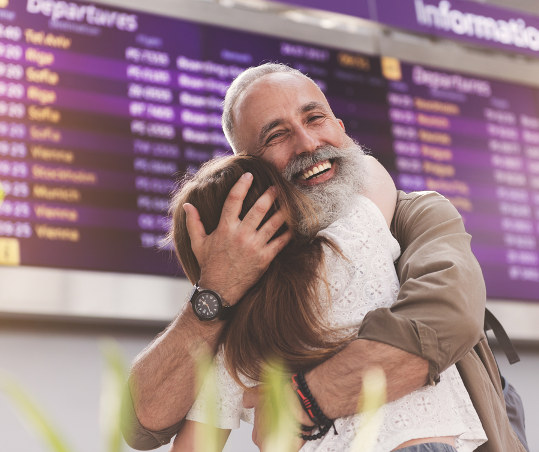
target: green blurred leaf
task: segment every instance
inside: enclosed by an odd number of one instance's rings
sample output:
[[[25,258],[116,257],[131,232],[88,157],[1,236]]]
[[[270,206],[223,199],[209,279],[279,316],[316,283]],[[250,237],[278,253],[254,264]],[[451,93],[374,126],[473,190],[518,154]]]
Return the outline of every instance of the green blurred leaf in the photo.
[[[106,441],[106,451],[111,452],[121,452],[124,445],[120,427],[122,411],[122,396],[126,389],[127,369],[122,353],[117,343],[112,340],[105,340],[102,344],[102,351],[105,362],[104,370],[102,376],[102,385],[100,399],[100,411],[99,415],[100,425]],[[23,421],[27,423],[30,429],[36,433],[50,450],[54,452],[71,452],[59,434],[50,423],[45,415],[30,398],[19,384],[8,376],[0,375],[0,391],[4,392],[12,401],[15,407],[21,412]]]
[[[204,407],[204,417],[207,422],[197,424],[196,435],[196,440],[197,449],[206,452],[218,452],[220,443],[219,438],[219,430],[216,429],[217,421],[217,382],[215,372],[215,367],[211,353],[209,351],[198,354],[197,365],[197,382],[204,394],[204,399],[208,402]]]
[[[48,449],[54,452],[71,452],[59,434],[48,420],[44,414],[27,394],[20,385],[11,378],[5,375],[0,375],[0,390],[10,398],[14,405],[20,412],[24,421],[26,421],[30,429],[38,435]]]
[[[285,452],[294,450],[298,440],[297,435],[299,430],[297,422],[290,409],[292,405],[294,394],[289,390],[290,384],[289,378],[280,364],[275,363],[271,363],[266,366],[263,379],[264,399],[264,405],[265,412],[263,416],[267,423],[266,429],[267,434],[264,446],[264,450]]]
[[[124,443],[121,432],[122,398],[125,388],[125,384],[127,377],[127,367],[124,360],[123,355],[117,343],[112,340],[104,340],[101,345],[102,353],[105,361],[105,365],[102,376],[102,384],[100,398],[100,413],[99,417],[101,430],[105,438],[106,444],[106,450],[109,452],[121,452]]]
[[[374,449],[375,443],[383,421],[383,412],[379,409],[385,404],[387,395],[385,374],[381,368],[373,368],[365,373],[363,380],[363,384],[359,404],[359,411],[362,415],[361,424],[352,445],[350,452],[368,452]]]

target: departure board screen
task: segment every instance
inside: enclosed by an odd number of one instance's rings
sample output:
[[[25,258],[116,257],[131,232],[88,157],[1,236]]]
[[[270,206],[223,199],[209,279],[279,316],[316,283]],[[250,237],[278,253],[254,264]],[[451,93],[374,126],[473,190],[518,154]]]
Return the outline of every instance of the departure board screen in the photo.
[[[449,198],[463,216],[467,230],[472,236],[472,248],[481,265],[485,277],[488,295],[492,298],[536,299],[539,280],[539,264],[537,250],[537,238],[539,211],[539,124],[537,92],[529,88],[415,65],[403,64],[389,60],[387,65],[389,77],[394,76],[388,87],[389,117],[391,121],[397,185],[405,191],[422,190],[435,190]]]
[[[475,254],[483,267],[489,297],[539,301],[539,257],[537,251],[539,207],[539,100],[537,89],[380,57],[367,56],[343,50],[89,3],[48,0],[0,0],[0,264],[162,275],[179,275],[179,267],[169,250],[157,248],[169,225],[167,210],[171,188],[186,171],[195,171],[204,160],[231,152],[220,127],[221,102],[230,81],[246,67],[269,61],[282,61],[311,75],[326,95],[336,115],[343,120],[350,135],[371,150],[392,174],[398,187],[404,190],[436,190],[448,197],[463,215]]]

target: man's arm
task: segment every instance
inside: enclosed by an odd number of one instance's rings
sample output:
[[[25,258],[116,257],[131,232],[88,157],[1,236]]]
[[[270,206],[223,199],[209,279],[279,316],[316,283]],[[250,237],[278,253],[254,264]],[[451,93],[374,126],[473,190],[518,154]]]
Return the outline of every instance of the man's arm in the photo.
[[[389,402],[425,385],[437,382],[439,373],[460,359],[477,343],[482,334],[486,294],[481,270],[470,248],[470,236],[465,231],[461,216],[446,198],[434,192],[405,194],[400,191],[392,229],[404,249],[397,268],[401,286],[397,302],[390,308],[383,308],[372,311],[365,317],[356,340],[335,356],[307,374],[307,382],[323,411],[331,418],[352,414],[356,409],[364,371],[373,365],[380,366],[386,373]]]
[[[422,192],[406,194],[399,191],[397,206],[392,225],[392,232],[399,241],[402,251],[397,267],[401,288],[396,302],[390,309],[378,309],[367,314],[359,332],[359,338],[374,340],[397,347],[424,358],[429,362],[428,383],[437,383],[439,373],[462,358],[479,340],[483,334],[484,314],[486,302],[486,289],[481,269],[470,247],[471,236],[466,233],[462,218],[456,209],[446,198],[435,192]]]
[[[137,356],[132,367],[129,379],[129,391],[124,402],[125,412],[123,430],[124,436],[129,446],[142,450],[152,449],[168,443],[173,436],[180,430],[184,418],[195,399],[197,383],[196,379],[197,365],[207,354],[215,352],[219,337],[224,327],[224,322],[201,322],[194,314],[187,302],[183,312],[143,351]]]
[[[126,415],[122,429],[126,440],[132,447],[145,450],[168,443],[181,427],[182,421],[195,399],[195,379],[197,362],[205,352],[214,354],[225,322],[200,322],[188,305],[183,311],[134,361],[129,380],[129,391],[124,402]],[[265,215],[272,205],[275,197],[271,188],[260,197],[241,221],[239,217],[243,202],[253,177],[247,172],[232,188],[224,204],[219,224],[215,231],[207,236],[195,206],[186,205],[187,223],[192,248],[201,269],[200,286],[217,291],[228,303],[235,304],[263,273],[273,258],[286,245],[292,233],[287,232],[269,241],[283,223],[283,215],[278,211],[261,227],[257,229]]]
[[[463,357],[477,342],[483,333],[483,321],[486,293],[481,270],[470,248],[470,237],[465,231],[462,218],[448,200],[434,192],[406,194],[399,192],[392,229],[403,249],[397,268],[401,286],[397,301],[390,309],[380,308],[367,314],[360,329],[358,338],[333,357],[310,371],[306,376],[309,388],[325,414],[332,419],[355,413],[365,371],[374,365],[384,369],[387,380],[387,400],[393,401],[427,384],[436,384],[439,373]],[[251,393],[248,405],[253,406],[260,402]]]

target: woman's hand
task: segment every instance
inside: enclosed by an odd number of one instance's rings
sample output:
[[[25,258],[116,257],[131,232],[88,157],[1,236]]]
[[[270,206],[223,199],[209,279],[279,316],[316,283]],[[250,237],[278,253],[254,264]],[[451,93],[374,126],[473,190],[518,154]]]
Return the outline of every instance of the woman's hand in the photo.
[[[252,437],[253,441],[259,448],[263,452],[273,452],[264,450],[264,445],[269,435],[268,428],[269,423],[267,419],[267,413],[274,411],[267,406],[269,400],[264,397],[264,390],[263,385],[259,385],[245,391],[243,398],[243,406],[246,408],[254,408],[255,413]],[[299,424],[309,425],[313,424],[301,407],[290,385],[286,385],[284,392],[288,394],[282,400],[282,404],[290,400],[291,405],[289,408],[294,418],[298,423],[292,427],[297,431],[297,436],[291,447],[290,451],[299,451],[303,445],[305,441],[299,437]]]

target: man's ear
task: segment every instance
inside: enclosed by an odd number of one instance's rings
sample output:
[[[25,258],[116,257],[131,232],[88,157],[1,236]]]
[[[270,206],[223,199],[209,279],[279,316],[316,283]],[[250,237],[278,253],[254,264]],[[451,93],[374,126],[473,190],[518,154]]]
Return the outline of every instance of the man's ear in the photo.
[[[343,121],[341,119],[337,118],[337,120],[339,124],[343,130],[345,133],[346,131]]]

